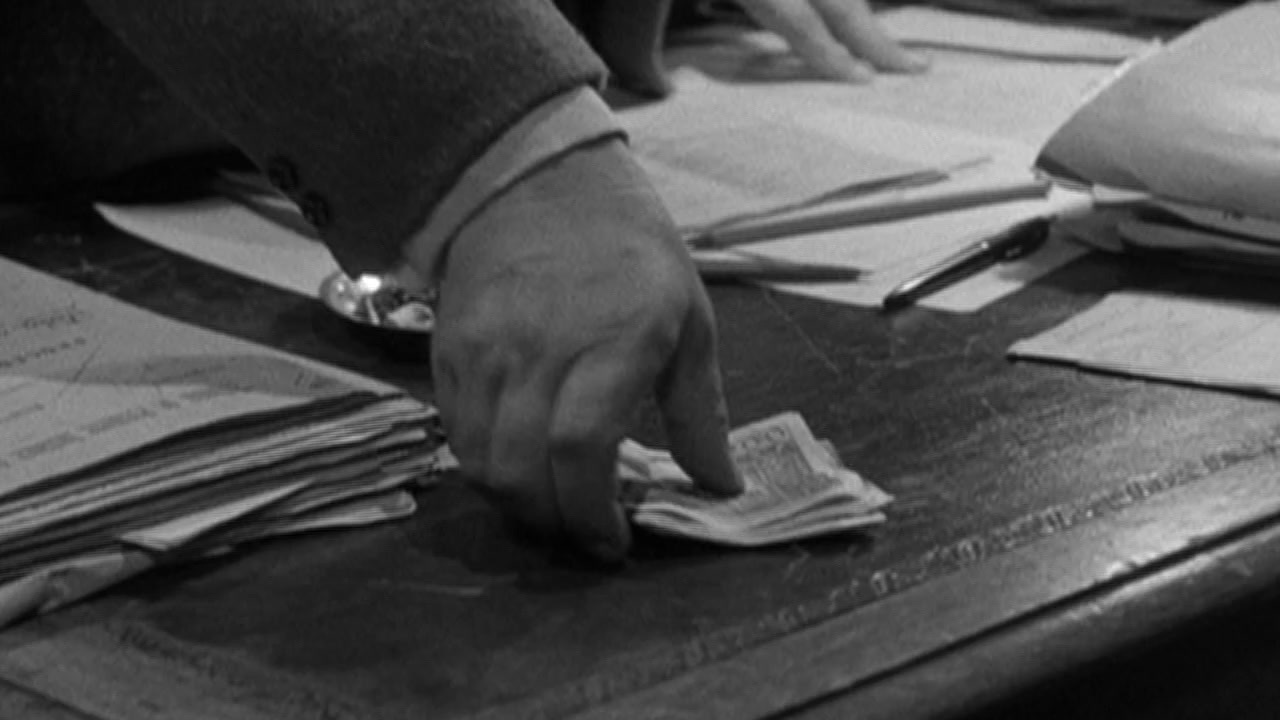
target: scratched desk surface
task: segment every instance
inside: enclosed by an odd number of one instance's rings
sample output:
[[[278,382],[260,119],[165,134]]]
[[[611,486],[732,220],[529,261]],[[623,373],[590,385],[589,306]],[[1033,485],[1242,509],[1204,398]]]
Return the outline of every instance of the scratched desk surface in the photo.
[[[1280,421],[1278,401],[1008,361],[1005,348],[1088,307],[1110,288],[1157,286],[1280,300],[1280,293],[1261,280],[1188,278],[1175,272],[1092,255],[975,315],[952,315],[913,309],[893,315],[829,305],[749,286],[714,286],[727,391],[736,424],[794,408],[836,445],[846,462],[896,495],[886,526],[864,532],[758,550],[728,550],[642,535],[626,568],[605,572],[511,533],[483,502],[458,486],[423,492],[417,516],[393,525],[261,543],[224,558],[157,571],[88,602],[0,633],[0,714],[34,718],[557,717],[578,713],[599,717],[954,716],[1013,701],[1024,692],[1266,594],[1280,568],[1271,534]],[[1,254],[170,316],[395,381],[430,401],[427,369],[364,346],[312,301],[234,276],[125,237],[91,218],[63,217],[0,223]],[[653,412],[635,428],[638,438],[661,442]]]

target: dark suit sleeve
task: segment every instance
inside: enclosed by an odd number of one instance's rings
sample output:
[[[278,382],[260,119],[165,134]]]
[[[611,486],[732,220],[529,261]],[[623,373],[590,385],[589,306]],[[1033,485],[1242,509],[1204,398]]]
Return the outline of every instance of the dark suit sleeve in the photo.
[[[280,188],[292,196],[320,229],[340,263],[350,272],[387,269],[399,259],[399,245],[421,226],[458,176],[504,131],[540,103],[572,87],[602,82],[605,68],[549,0],[117,0],[87,0],[90,7],[168,87],[260,165]]]

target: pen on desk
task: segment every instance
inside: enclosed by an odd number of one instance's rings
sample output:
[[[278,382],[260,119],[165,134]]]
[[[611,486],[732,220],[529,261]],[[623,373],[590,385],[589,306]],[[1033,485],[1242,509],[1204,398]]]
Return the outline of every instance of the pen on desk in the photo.
[[[785,282],[849,282],[857,279],[864,273],[860,269],[848,266],[780,260],[754,255],[704,255],[694,251],[693,256],[696,269],[703,280],[708,282],[750,280]]]
[[[1047,239],[1053,218],[1041,216],[1018,223],[997,234],[974,243],[947,257],[901,283],[886,295],[882,302],[884,309],[893,309],[911,304],[921,298],[991,265],[1023,256],[1035,250]]]
[[[775,218],[766,218],[697,233],[686,240],[690,247],[698,249],[722,248],[796,235],[901,219],[1007,201],[1044,197],[1052,186],[1045,178],[1029,176],[1000,184],[875,203],[846,204],[834,203],[829,207],[817,206],[807,212]]]

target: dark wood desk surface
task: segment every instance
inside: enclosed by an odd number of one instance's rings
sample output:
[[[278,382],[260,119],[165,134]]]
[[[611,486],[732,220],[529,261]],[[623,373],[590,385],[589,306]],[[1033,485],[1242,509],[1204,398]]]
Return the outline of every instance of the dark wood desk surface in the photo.
[[[1003,352],[1012,342],[1052,326],[1121,286],[1167,286],[1280,301],[1280,293],[1263,280],[1189,277],[1106,257],[1088,257],[975,315],[951,315],[915,309],[888,316],[743,286],[714,286],[729,397],[736,423],[795,408],[856,468],[898,496],[886,526],[867,532],[759,550],[726,550],[645,536],[621,571],[604,572],[509,533],[491,510],[461,488],[425,491],[418,516],[400,523],[258,544],[226,558],[158,571],[78,606],[0,632],[0,719],[527,717],[954,717],[993,712],[1068,717],[1070,711],[1164,718],[1194,708],[1241,709],[1215,703],[1223,689],[1233,702],[1277,663],[1268,641],[1280,631],[1263,604],[1280,573],[1279,403],[1268,399],[1008,361]],[[429,400],[426,369],[364,347],[313,302],[196,263],[125,237],[89,217],[11,221],[0,226],[0,253],[158,312],[402,383]],[[636,429],[642,439],[659,440],[651,411]],[[1199,635],[1183,632],[1219,615],[1226,618]]]

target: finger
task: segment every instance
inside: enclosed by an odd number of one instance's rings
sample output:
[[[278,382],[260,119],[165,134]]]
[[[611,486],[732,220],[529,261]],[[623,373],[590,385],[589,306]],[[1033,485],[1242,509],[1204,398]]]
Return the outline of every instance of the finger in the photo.
[[[544,536],[558,535],[564,528],[558,505],[548,451],[548,433],[555,396],[561,378],[547,373],[541,373],[528,378],[510,374],[501,396],[492,428],[491,451],[488,460],[488,473],[484,483],[491,495],[491,500],[503,510],[506,515],[527,529]]]
[[[431,379],[434,401],[439,412],[441,422],[446,431],[453,426],[455,418],[458,380],[456,375],[448,365],[443,355],[440,351],[440,345],[438,341],[433,344],[431,356]]]
[[[921,55],[907,51],[889,35],[872,11],[865,0],[811,0],[813,6],[831,33],[853,54],[869,62],[877,69],[892,72],[915,73],[924,71],[928,66],[928,60]]]
[[[450,360],[450,355],[446,350],[437,366],[442,376],[456,378],[451,382],[446,382],[446,393],[440,397],[443,403],[441,409],[449,444],[459,462],[461,475],[469,480],[480,482],[486,477],[489,453],[489,433],[497,407],[503,380],[504,369],[501,363],[494,359],[462,363]]]
[[[661,363],[651,356],[611,349],[598,351],[580,358],[566,378],[558,396],[552,425],[550,457],[559,508],[567,532],[583,548],[601,560],[612,562],[622,559],[630,545],[630,530],[618,499],[616,468],[618,448],[631,418],[646,390],[655,378]]]
[[[812,68],[827,78],[860,83],[870,81],[875,74],[870,66],[856,58],[829,31],[823,18],[806,2],[797,2],[793,0],[741,0],[743,6],[761,26],[776,33],[785,39],[792,50]]]
[[[743,482],[731,458],[728,445],[728,413],[718,364],[714,319],[709,300],[700,291],[683,329],[679,344],[659,390],[658,399],[673,457],[690,476],[699,487],[718,494],[733,495],[742,492]]]

